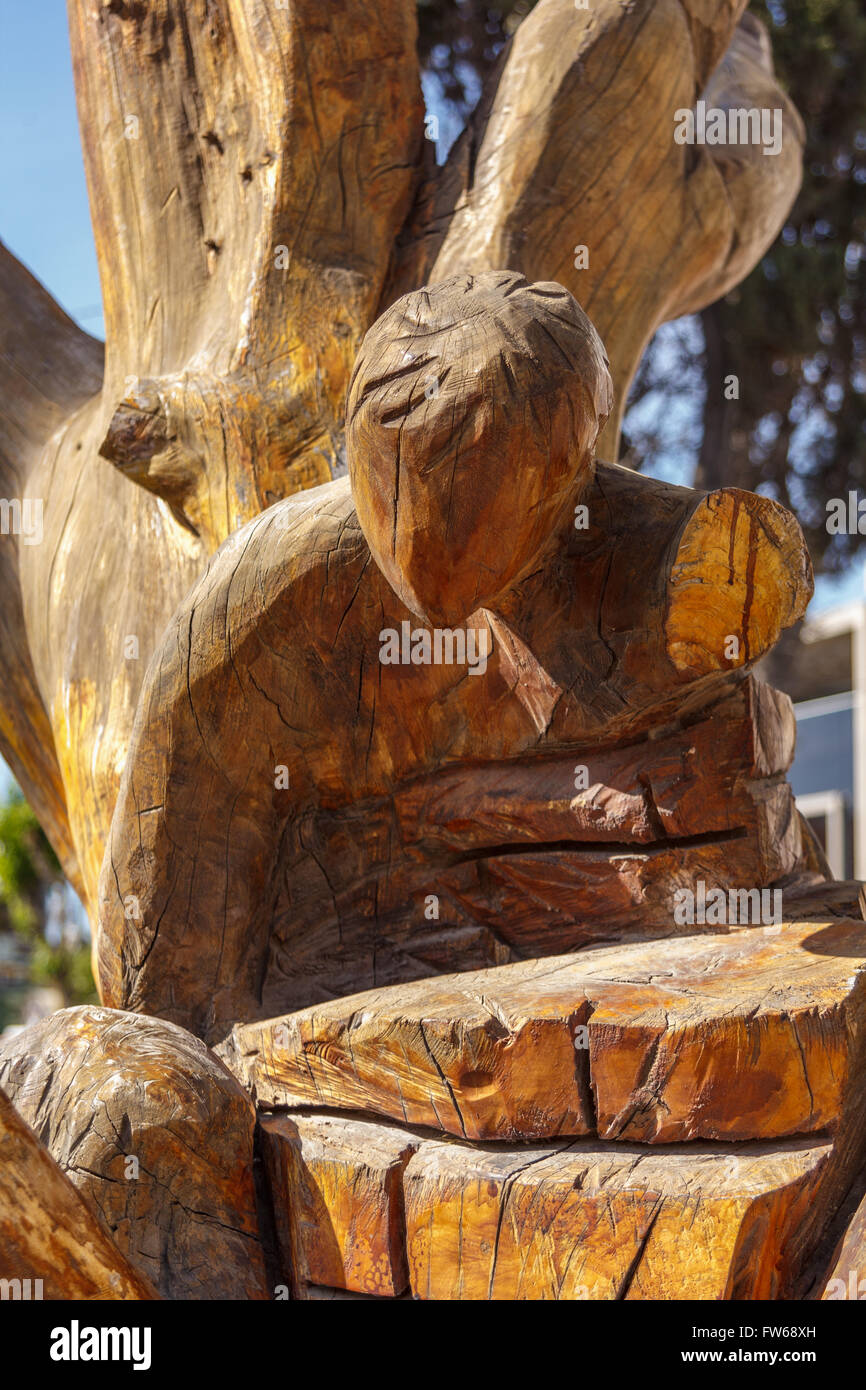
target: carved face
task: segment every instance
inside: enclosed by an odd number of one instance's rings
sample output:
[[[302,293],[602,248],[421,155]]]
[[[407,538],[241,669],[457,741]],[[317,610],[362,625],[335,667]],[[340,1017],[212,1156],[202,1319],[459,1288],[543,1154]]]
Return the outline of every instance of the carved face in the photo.
[[[477,276],[465,276],[404,296],[382,315],[364,339],[350,384],[347,417],[347,452],[355,507],[372,553],[392,587],[410,610],[430,622],[457,623],[480,607],[490,607],[532,565],[571,512],[591,474],[594,446],[612,406],[612,386],[602,342],[571,294],[556,283],[530,284],[516,272],[490,272]]]

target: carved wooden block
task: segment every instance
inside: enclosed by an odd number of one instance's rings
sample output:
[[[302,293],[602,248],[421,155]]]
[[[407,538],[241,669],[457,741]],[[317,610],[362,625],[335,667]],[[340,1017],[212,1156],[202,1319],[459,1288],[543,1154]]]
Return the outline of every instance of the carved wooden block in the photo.
[[[858,1069],[866,1019],[866,922],[833,921],[750,927],[717,937],[693,936],[545,959],[370,991],[265,1022],[237,1025],[219,1052],[264,1107],[330,1106],[385,1116],[474,1140],[534,1139],[597,1133],[601,1138],[663,1143],[704,1138],[739,1140],[812,1133],[835,1126]]]
[[[283,1253],[298,1281],[296,1297],[332,1297],[339,1288],[360,1296],[393,1297],[409,1273],[411,1296],[421,1300],[560,1299],[567,1301],[623,1299],[674,1300],[793,1298],[805,1260],[839,1199],[839,1154],[826,1137],[796,1137],[776,1143],[692,1144],[654,1147],[581,1139],[517,1145],[476,1143],[435,1137],[393,1125],[324,1113],[262,1117],[274,1203],[284,1222]]]
[[[473,1147],[456,1142],[429,1141],[409,1163],[405,1176],[408,1251],[411,1286],[415,1298],[445,1300],[583,1299],[670,1300],[760,1299],[784,1296],[788,1278],[784,1244],[813,1204],[830,1151],[827,1143],[797,1139],[775,1148],[767,1144],[710,1148],[700,1145],[658,1151],[583,1141],[555,1148]]]
[[[402,1180],[404,1168],[421,1141],[406,1130],[377,1123],[318,1114],[263,1115],[261,1131],[283,1265],[301,1283],[395,1298],[408,1286],[405,1244]]]

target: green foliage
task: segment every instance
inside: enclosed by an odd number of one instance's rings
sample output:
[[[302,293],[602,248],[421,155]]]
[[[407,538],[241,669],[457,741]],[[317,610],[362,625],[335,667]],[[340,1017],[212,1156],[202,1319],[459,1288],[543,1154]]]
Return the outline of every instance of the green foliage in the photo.
[[[39,932],[40,918],[38,907],[44,885],[61,877],[60,866],[48,841],[32,810],[17,790],[0,809],[0,900],[6,908],[10,922],[14,929],[28,936],[34,936]]]
[[[60,988],[67,1004],[97,1001],[91,972],[89,947],[85,944],[50,944],[43,935],[45,920],[44,903],[47,890],[54,884],[63,883],[63,875],[57,858],[34,813],[17,789],[0,808],[0,905],[5,911],[10,926],[31,942],[31,979],[34,984],[55,984]]]
[[[35,985],[56,985],[61,991],[67,1005],[82,1003],[97,1003],[98,998],[92,975],[89,949],[86,945],[68,946],[64,944],[52,946],[43,938],[38,938],[34,946],[31,968],[31,979]]]

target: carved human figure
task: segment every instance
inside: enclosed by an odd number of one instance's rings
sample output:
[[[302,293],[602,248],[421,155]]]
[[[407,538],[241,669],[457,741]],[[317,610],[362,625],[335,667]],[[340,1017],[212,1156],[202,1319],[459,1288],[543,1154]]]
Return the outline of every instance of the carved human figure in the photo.
[[[770,500],[734,490],[705,494],[666,485],[594,459],[595,444],[611,406],[611,384],[599,336],[568,290],[505,271],[459,277],[399,299],[369,330],[350,381],[347,418],[349,476],[278,503],[227,539],[174,616],[146,676],[100,884],[98,973],[105,1003],[165,1015],[214,1040],[235,1022],[392,981],[577,948],[594,940],[671,933],[674,889],[699,879],[725,887],[760,887],[813,873],[784,774],[793,752],[793,722],[787,701],[749,675],[751,665],[804,610],[811,592],[811,568],[795,518]],[[490,653],[475,670],[458,660],[468,632],[487,634],[471,651]],[[380,660],[388,633],[396,635],[400,660]]]

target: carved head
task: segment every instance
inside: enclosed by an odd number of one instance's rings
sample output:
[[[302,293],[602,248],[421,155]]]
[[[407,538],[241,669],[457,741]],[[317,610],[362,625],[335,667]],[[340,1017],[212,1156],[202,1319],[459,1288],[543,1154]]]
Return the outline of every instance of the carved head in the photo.
[[[552,282],[529,284],[521,274],[505,271],[458,277],[400,298],[376,321],[364,338],[350,383],[347,414],[347,447],[350,479],[357,513],[374,558],[396,593],[413,613],[432,622],[459,623],[480,607],[489,607],[525,574],[572,511],[590,477],[596,441],[613,405],[613,390],[603,345],[591,323],[568,290]]]

